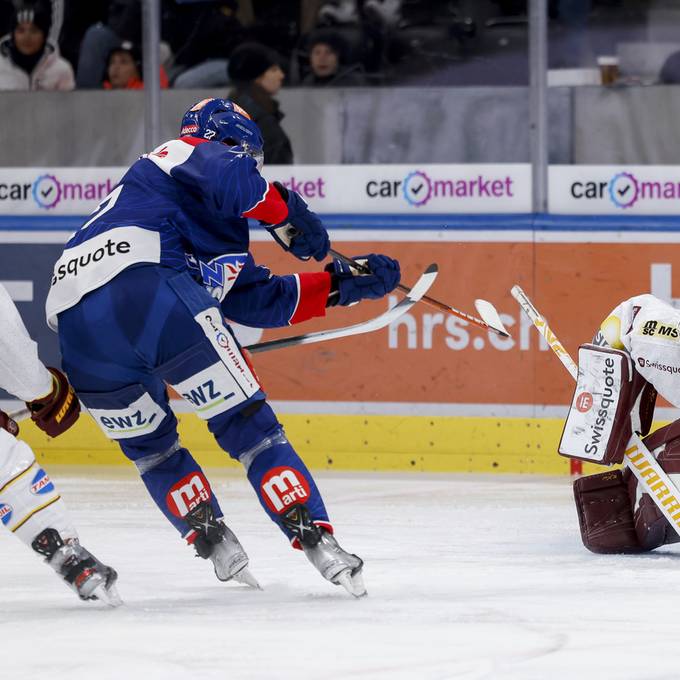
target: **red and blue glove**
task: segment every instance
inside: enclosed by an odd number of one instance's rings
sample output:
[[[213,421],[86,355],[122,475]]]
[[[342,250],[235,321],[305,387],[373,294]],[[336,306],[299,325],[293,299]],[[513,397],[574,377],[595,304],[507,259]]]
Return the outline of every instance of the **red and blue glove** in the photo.
[[[283,249],[290,252],[301,260],[306,260],[313,256],[316,261],[322,261],[326,256],[330,247],[330,241],[326,230],[318,216],[310,210],[303,198],[297,193],[286,188],[278,182],[274,182],[273,186],[277,189],[288,208],[287,218],[281,223],[268,227],[270,233]]]
[[[381,254],[370,254],[353,258],[358,264],[368,268],[371,272],[365,273],[338,259],[335,260],[324,268],[331,273],[331,291],[328,298],[328,306],[342,305],[346,306],[354,304],[363,299],[378,299],[393,291],[400,281],[400,266],[398,261]]]

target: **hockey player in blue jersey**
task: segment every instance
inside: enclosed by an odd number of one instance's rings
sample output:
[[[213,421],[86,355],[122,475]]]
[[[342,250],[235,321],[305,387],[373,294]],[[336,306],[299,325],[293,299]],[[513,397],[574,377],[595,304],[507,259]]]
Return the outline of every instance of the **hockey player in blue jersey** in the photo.
[[[380,298],[394,289],[400,278],[398,262],[382,255],[366,255],[371,274],[361,274],[336,259],[321,272],[276,276],[255,263],[249,251],[248,217],[263,222],[280,245],[300,259],[324,260],[330,245],[325,228],[299,195],[261,177],[262,137],[247,113],[228,100],[210,99],[197,103],[184,115],[179,139],[168,141],[134,163],[111,193],[69,241],[55,268],[47,304],[48,324],[58,330],[64,368],[79,397],[106,436],[117,441],[125,455],[135,463],[150,494],[162,512],[202,557],[213,561],[217,578],[256,585],[241,544],[223,521],[223,513],[204,473],[178,438],[176,418],[170,408],[166,386],[172,386],[206,422],[220,447],[242,463],[265,511],[296,548],[300,548],[323,576],[358,597],[364,594],[361,559],[338,546],[323,500],[307,467],[294,450],[270,406],[247,357],[243,354],[226,320],[257,327],[284,326],[325,314],[327,306],[352,304],[364,298]]]

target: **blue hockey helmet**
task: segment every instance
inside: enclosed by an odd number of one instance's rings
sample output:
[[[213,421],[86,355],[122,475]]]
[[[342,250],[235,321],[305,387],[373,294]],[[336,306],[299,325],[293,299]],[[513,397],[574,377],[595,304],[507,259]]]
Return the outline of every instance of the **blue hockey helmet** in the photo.
[[[246,111],[230,100],[213,98],[203,100],[192,106],[184,115],[181,123],[180,136],[191,136],[223,143],[231,147],[239,147],[255,159],[260,170],[263,162],[263,139],[259,128]]]

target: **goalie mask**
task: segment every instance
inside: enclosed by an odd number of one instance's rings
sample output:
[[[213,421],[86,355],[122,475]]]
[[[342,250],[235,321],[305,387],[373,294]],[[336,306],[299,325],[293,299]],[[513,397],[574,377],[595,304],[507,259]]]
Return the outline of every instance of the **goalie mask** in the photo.
[[[230,100],[213,98],[202,100],[194,105],[184,114],[181,124],[180,135],[196,137],[207,140],[220,142],[235,149],[236,153],[244,152],[254,158],[257,164],[258,170],[262,169],[264,158],[263,153],[263,139],[259,128],[246,111]]]

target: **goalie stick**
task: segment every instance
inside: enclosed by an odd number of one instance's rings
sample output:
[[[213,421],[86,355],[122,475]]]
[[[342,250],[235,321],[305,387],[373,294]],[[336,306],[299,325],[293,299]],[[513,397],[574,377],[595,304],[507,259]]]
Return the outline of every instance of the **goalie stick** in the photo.
[[[475,304],[478,314],[483,318],[479,319],[424,294],[421,299],[425,304],[458,317],[478,327],[490,330],[503,337],[510,337],[502,322],[498,313],[491,303],[482,299],[476,299]],[[367,267],[331,248],[329,254],[363,273],[371,273]],[[409,295],[412,289],[400,283],[396,287]]]
[[[636,477],[642,488],[650,497],[674,530],[680,537],[680,492],[636,433],[632,434],[624,454],[624,463]],[[574,380],[578,380],[578,367],[541,315],[521,288],[516,284],[511,290],[512,295],[568,371]]]
[[[436,264],[430,264],[425,270],[407,296],[394,306],[379,316],[350,326],[319,331],[295,336],[291,336],[246,346],[245,349],[252,353],[259,353],[286,347],[315,343],[372,332],[384,328],[411,309],[422,297],[433,284],[438,274],[438,268]],[[26,407],[9,414],[9,417],[18,422],[30,416],[30,412]]]

